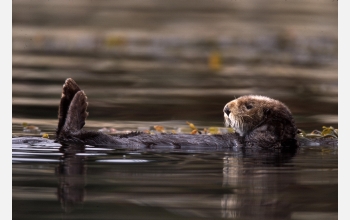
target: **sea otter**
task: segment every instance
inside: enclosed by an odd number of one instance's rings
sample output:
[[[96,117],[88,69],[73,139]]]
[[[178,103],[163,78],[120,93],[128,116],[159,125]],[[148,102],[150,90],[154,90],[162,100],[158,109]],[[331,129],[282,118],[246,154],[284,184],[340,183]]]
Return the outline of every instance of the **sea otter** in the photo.
[[[281,102],[264,96],[252,95],[248,95],[237,98],[226,104],[223,110],[224,113],[225,125],[233,128],[243,139],[244,144],[248,146],[256,146],[274,148],[279,148],[283,146],[288,146],[296,144],[297,127],[296,126],[291,112],[286,105]]]
[[[232,127],[236,133],[232,133],[217,135],[166,134],[159,134],[153,135],[140,132],[135,132],[125,135],[108,135],[101,132],[82,130],[88,115],[87,108],[88,104],[87,97],[74,80],[68,77],[63,86],[63,90],[59,107],[58,120],[58,127],[56,133],[56,141],[62,143],[79,143],[87,145],[96,145],[123,146],[131,148],[154,148],[168,146],[176,148],[181,148],[187,146],[194,146],[203,147],[207,146],[224,147],[237,147],[277,149],[290,147],[295,148],[299,147],[296,138],[297,130],[290,110],[282,103],[276,100],[266,97],[253,95],[243,96],[232,101],[226,104],[223,110],[226,126]]]

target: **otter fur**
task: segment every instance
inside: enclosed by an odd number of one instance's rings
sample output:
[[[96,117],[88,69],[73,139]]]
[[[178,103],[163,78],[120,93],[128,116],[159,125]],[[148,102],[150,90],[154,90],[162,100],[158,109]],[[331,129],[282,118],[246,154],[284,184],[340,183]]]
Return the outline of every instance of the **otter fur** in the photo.
[[[58,127],[56,133],[56,140],[62,144],[69,143],[73,143],[89,145],[104,145],[120,147],[139,148],[153,148],[162,147],[183,148],[187,146],[200,147],[233,148],[231,147],[263,148],[276,149],[288,147],[297,148],[298,144],[296,137],[297,130],[290,110],[281,102],[266,97],[250,95],[241,97],[226,104],[223,110],[226,126],[232,127],[236,132],[234,133],[211,135],[171,134],[157,134],[153,135],[140,132],[135,132],[125,135],[110,135],[96,131],[87,131],[82,129],[88,116],[87,107],[88,106],[87,97],[74,80],[69,78],[64,82],[58,116]]]
[[[243,139],[244,145],[253,146],[268,147],[279,148],[283,146],[287,146],[296,144],[297,127],[296,126],[290,110],[281,102],[264,96],[252,95],[246,95],[238,98],[226,104],[223,110],[224,113],[225,125],[233,128]]]

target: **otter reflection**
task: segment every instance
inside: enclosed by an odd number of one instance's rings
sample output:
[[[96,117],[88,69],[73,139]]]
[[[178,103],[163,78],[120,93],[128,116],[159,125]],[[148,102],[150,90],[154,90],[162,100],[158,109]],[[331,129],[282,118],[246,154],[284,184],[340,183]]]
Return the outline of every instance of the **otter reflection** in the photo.
[[[322,171],[322,179],[316,179],[315,183],[309,184],[309,171],[305,172],[302,164],[298,164],[298,158],[294,155],[305,156],[294,151],[243,150],[239,151],[232,150],[187,152],[182,150],[162,152],[151,150],[147,150],[122,153],[128,158],[148,159],[152,158],[153,162],[147,163],[106,163],[102,165],[96,162],[95,167],[103,172],[93,172],[88,174],[84,157],[79,156],[85,149],[74,146],[62,148],[63,156],[57,170],[59,182],[58,187],[58,197],[65,212],[69,212],[84,202],[85,192],[85,179],[92,178],[86,175],[98,175],[92,177],[98,181],[98,187],[89,188],[91,196],[89,205],[102,203],[109,206],[112,212],[120,216],[137,216],[144,215],[145,210],[161,210],[176,216],[221,218],[254,219],[293,219],[294,213],[307,212],[313,212],[317,214],[323,212],[333,213],[337,211],[337,193],[337,184],[319,184],[320,180],[328,182],[327,175],[334,175],[328,171]],[[116,156],[115,152],[102,157],[107,160]],[[321,156],[315,159],[320,160]]]
[[[202,201],[194,201],[198,205],[194,205],[195,208],[188,207],[188,193],[181,193],[182,179],[171,184],[181,192],[175,193],[165,187],[165,192],[150,194],[143,193],[135,195],[133,187],[137,187],[140,183],[136,178],[135,182],[129,182],[129,190],[118,192],[126,196],[123,201],[118,201],[118,195],[114,194],[116,202],[139,204],[146,202],[154,206],[171,210],[175,203],[177,208],[185,210],[192,215],[216,216],[231,217],[244,215],[242,206],[248,202],[248,197],[250,202],[257,200],[252,192],[248,190],[232,193],[234,194],[226,193],[220,195],[216,194],[214,199],[209,201],[211,209],[201,209]],[[68,213],[72,212],[77,205],[83,204],[86,193],[87,166],[85,163],[86,157],[78,154],[85,153],[85,149],[83,145],[70,145],[61,147],[60,150],[63,154],[60,158],[60,162],[56,168],[56,172],[58,179],[57,193],[58,199],[64,212]],[[282,166],[294,156],[295,152],[267,151],[261,150],[238,152],[224,150],[220,152],[212,152],[215,154],[224,155],[222,165],[215,172],[218,178],[222,177],[222,188],[235,188],[237,184],[250,177],[251,172],[257,164],[261,168],[265,168]],[[142,170],[138,169],[135,165],[129,166],[115,164],[111,164],[116,174],[115,176],[101,176],[101,181],[107,178],[122,180],[124,176],[134,175],[142,177],[141,181],[147,180],[153,182],[160,187],[164,189],[164,185],[158,185],[165,179],[170,177],[166,175],[155,179],[154,175],[158,176],[158,174],[150,172],[146,167]],[[191,163],[190,154],[189,157],[185,157],[185,160],[177,165],[171,164],[162,167],[165,173],[178,173],[180,164],[185,163]],[[261,180],[273,185],[268,175]],[[170,152],[166,153],[172,157],[176,156],[179,152]],[[261,188],[262,192],[270,193],[269,188]],[[201,168],[198,172],[206,173],[205,169]],[[206,195],[208,192],[202,192],[199,196]],[[157,166],[154,165],[150,167],[153,171]],[[103,198],[103,190],[98,192]],[[159,203],[159,198],[166,197]],[[149,151],[143,151],[139,153],[146,153]],[[152,152],[157,154],[157,150]],[[186,151],[182,153],[186,156]],[[176,170],[173,170],[175,166]]]
[[[85,157],[76,155],[79,153],[84,153],[85,151],[84,145],[70,145],[68,146],[61,146],[60,150],[63,154],[60,158],[60,162],[56,169],[56,174],[58,177],[58,184],[57,195],[62,207],[65,212],[71,212],[76,205],[80,204],[84,201],[85,193],[85,180],[86,172],[85,161]]]
[[[242,157],[226,156],[223,159],[223,187],[232,189],[232,193],[224,194],[221,200],[221,217],[228,218],[268,219],[289,219],[292,213],[291,206],[291,202],[284,198],[285,194],[286,185],[292,185],[296,183],[296,178],[293,174],[288,172],[287,179],[284,171],[288,169],[286,163],[290,162],[296,152],[292,151],[277,152],[273,153],[267,151],[263,152],[243,152]],[[292,171],[292,166],[289,167]],[[253,155],[259,155],[258,157]]]
[[[269,195],[274,189],[276,193],[281,191],[275,184],[276,179],[271,179],[270,175],[262,176],[259,183],[254,183],[255,176],[251,174],[258,169],[262,170],[282,166],[293,158],[295,152],[267,151],[240,151],[226,150],[215,152],[215,158],[222,158],[222,164],[218,166],[214,164],[201,164],[205,167],[212,167],[207,178],[211,183],[221,182],[222,191],[219,186],[212,185],[208,191],[208,184],[202,189],[201,183],[196,186],[197,190],[187,192],[189,194],[175,193],[190,190],[194,183],[184,183],[184,179],[180,178],[175,181],[172,176],[177,175],[183,164],[188,164],[187,169],[194,169],[195,175],[191,179],[202,175],[207,176],[208,170],[196,166],[192,168],[191,163],[198,163],[192,160],[192,155],[182,151],[182,156],[177,156],[181,151],[163,153],[162,159],[167,156],[180,158],[178,164],[160,162],[141,169],[139,166],[115,164],[110,165],[116,174],[103,178],[110,178],[111,183],[115,179],[121,182],[128,181],[128,176],[140,176],[132,181],[127,188],[115,186],[117,190],[107,196],[118,204],[126,204],[135,205],[136,210],[144,205],[161,208],[171,212],[175,210],[178,215],[229,217],[250,216],[249,205],[255,203],[255,207],[261,208],[254,211],[256,215],[270,209],[270,215],[282,211],[263,205],[275,201],[256,196],[258,189],[251,190],[251,184],[256,184],[260,190],[259,195]],[[65,213],[69,213],[83,203],[86,195],[85,188],[87,176],[86,158],[78,153],[85,153],[84,145],[71,145],[61,147],[60,151],[64,154],[60,157],[60,162],[56,169],[58,179],[57,196]],[[138,152],[141,154],[157,156],[157,151],[146,150]],[[201,151],[196,157],[204,163],[201,152],[205,154],[213,151]],[[158,186],[156,191],[148,192],[150,184]],[[99,198],[105,197],[104,190],[99,190]],[[283,212],[288,216],[287,210],[283,208]],[[190,175],[181,171],[181,175]],[[214,192],[223,191],[220,195]],[[109,187],[100,183],[101,187]],[[256,205],[261,202],[261,206]]]

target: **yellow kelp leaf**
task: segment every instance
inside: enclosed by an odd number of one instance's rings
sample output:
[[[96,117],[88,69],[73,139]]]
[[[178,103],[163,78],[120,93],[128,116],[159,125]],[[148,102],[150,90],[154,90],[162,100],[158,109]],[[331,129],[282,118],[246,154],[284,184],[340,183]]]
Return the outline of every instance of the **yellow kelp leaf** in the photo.
[[[198,130],[193,123],[191,123],[187,121],[185,122],[189,125],[192,130]]]
[[[217,127],[209,127],[208,131],[209,131],[210,134],[218,134],[219,132],[219,128]]]
[[[119,36],[110,36],[105,39],[105,44],[110,47],[125,45],[127,41],[126,38]]]
[[[221,54],[219,52],[215,51],[211,53],[209,57],[208,64],[210,69],[214,71],[217,71],[221,69],[222,67],[222,61]]]
[[[165,131],[164,127],[159,125],[155,125],[154,127],[156,131],[163,133],[165,132]]]
[[[192,135],[197,133],[197,130],[191,130],[193,131],[189,134],[193,134]]]
[[[323,126],[323,128],[322,126],[323,130],[321,134],[323,135],[321,136],[332,135],[337,136],[337,133],[334,132],[335,129],[331,126],[329,127]]]

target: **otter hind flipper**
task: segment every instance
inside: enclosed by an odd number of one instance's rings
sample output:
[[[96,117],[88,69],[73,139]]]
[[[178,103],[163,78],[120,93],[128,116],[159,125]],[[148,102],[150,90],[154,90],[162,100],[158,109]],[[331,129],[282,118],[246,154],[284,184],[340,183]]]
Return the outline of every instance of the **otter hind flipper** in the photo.
[[[67,114],[65,123],[63,128],[64,130],[75,131],[82,129],[85,124],[85,121],[88,115],[87,108],[88,104],[87,100],[87,96],[85,95],[84,91],[78,91],[74,96],[74,97],[70,104]]]
[[[75,108],[71,110],[70,111],[70,106],[76,94],[81,90],[77,84],[73,79],[69,78],[67,78],[63,86],[61,98],[59,107],[58,116],[58,127],[56,133],[57,137],[60,135],[62,130],[66,123],[68,111],[72,112]],[[81,128],[84,124],[81,126],[76,126]],[[87,116],[87,112],[85,117],[86,118]],[[85,108],[84,112],[87,109]],[[85,97],[84,93],[83,97]],[[86,102],[86,98],[85,98],[85,102]],[[81,113],[82,111],[78,112]],[[79,98],[82,99],[82,97]]]

